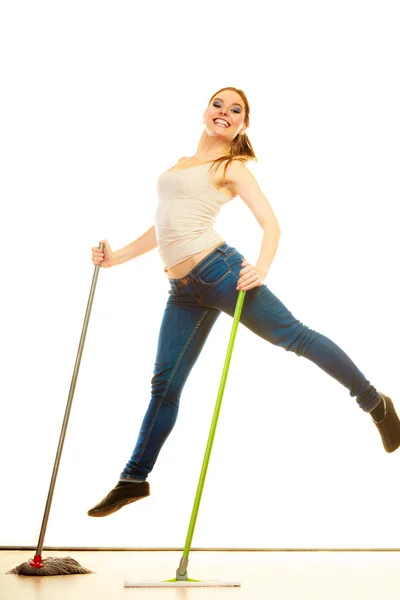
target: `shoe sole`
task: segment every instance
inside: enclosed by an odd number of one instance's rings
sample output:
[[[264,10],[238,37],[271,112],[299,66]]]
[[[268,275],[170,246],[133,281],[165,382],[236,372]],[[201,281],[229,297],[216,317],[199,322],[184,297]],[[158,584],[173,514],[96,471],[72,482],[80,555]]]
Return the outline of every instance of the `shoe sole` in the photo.
[[[147,494],[147,495],[124,499],[114,503],[106,507],[95,510],[89,510],[87,514],[93,517],[101,517],[106,516],[113,513],[117,511],[124,506],[149,496],[151,494]]]

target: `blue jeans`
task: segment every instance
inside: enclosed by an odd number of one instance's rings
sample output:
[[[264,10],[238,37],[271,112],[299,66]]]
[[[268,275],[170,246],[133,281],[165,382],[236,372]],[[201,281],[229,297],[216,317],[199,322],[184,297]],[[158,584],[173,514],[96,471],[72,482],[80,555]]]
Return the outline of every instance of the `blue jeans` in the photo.
[[[177,419],[180,397],[186,381],[201,351],[212,328],[222,311],[233,317],[239,292],[236,287],[244,255],[224,242],[198,263],[194,269],[181,279],[170,279],[169,295],[160,329],[154,372],[151,382],[151,399],[142,423],[133,453],[120,476],[120,481],[145,480],[152,470],[162,446],[171,432]],[[331,340],[301,323],[271,291],[266,284],[246,290],[240,321],[246,327],[269,342],[310,360],[348,389],[351,397],[357,397],[357,402],[362,410],[369,413],[379,404],[380,395],[344,351]]]

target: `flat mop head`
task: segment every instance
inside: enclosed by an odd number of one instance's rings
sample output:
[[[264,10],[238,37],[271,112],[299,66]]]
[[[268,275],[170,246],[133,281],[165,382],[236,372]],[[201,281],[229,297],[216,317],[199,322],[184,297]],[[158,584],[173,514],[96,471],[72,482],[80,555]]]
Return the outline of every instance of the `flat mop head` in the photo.
[[[240,582],[212,580],[199,580],[189,579],[183,581],[175,579],[160,581],[152,581],[154,582],[146,581],[124,581],[124,587],[187,587],[239,587],[241,586]]]

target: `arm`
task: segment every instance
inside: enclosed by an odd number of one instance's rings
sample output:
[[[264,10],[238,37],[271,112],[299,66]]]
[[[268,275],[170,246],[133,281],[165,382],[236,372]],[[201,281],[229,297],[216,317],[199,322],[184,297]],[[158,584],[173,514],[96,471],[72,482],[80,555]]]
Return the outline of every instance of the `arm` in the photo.
[[[113,252],[112,266],[123,263],[127,261],[142,255],[158,246],[154,225],[140,237],[131,243],[119,250]]]
[[[275,256],[279,242],[281,231],[275,227],[270,228],[272,229],[264,228],[264,232],[259,257],[255,266],[256,266],[264,277],[264,280],[267,275],[270,267]]]
[[[281,232],[277,219],[268,200],[261,190],[259,185],[253,174],[240,161],[232,161],[227,170],[227,176],[226,180],[229,187],[235,195],[239,195],[253,213],[264,232],[262,242],[260,254],[255,266],[266,277],[276,252],[278,245]]]

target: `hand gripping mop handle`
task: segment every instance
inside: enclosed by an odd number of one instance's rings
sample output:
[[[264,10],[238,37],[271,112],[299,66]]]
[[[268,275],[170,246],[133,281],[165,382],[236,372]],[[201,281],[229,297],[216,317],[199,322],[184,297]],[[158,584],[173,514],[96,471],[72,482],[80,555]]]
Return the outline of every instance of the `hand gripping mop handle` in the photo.
[[[29,564],[34,567],[41,568],[43,567],[41,554],[51,506],[58,470],[71,408],[73,398],[80,366],[81,359],[85,341],[87,329],[91,312],[93,300],[97,282],[100,265],[99,263],[95,268],[93,277],[83,326],[80,340],[67,403],[54,465],[46,504],[35,557]],[[104,244],[100,242],[99,248],[102,252],[104,248]]]
[[[209,435],[204,457],[190,521],[185,545],[183,555],[176,573],[176,580],[184,581],[188,580],[187,573],[188,558],[196,522],[210,457],[219,415],[224,391],[229,368],[235,339],[239,323],[246,292],[240,289],[238,296],[234,316],[232,329],[222,375],[215,408],[210,429]]]

